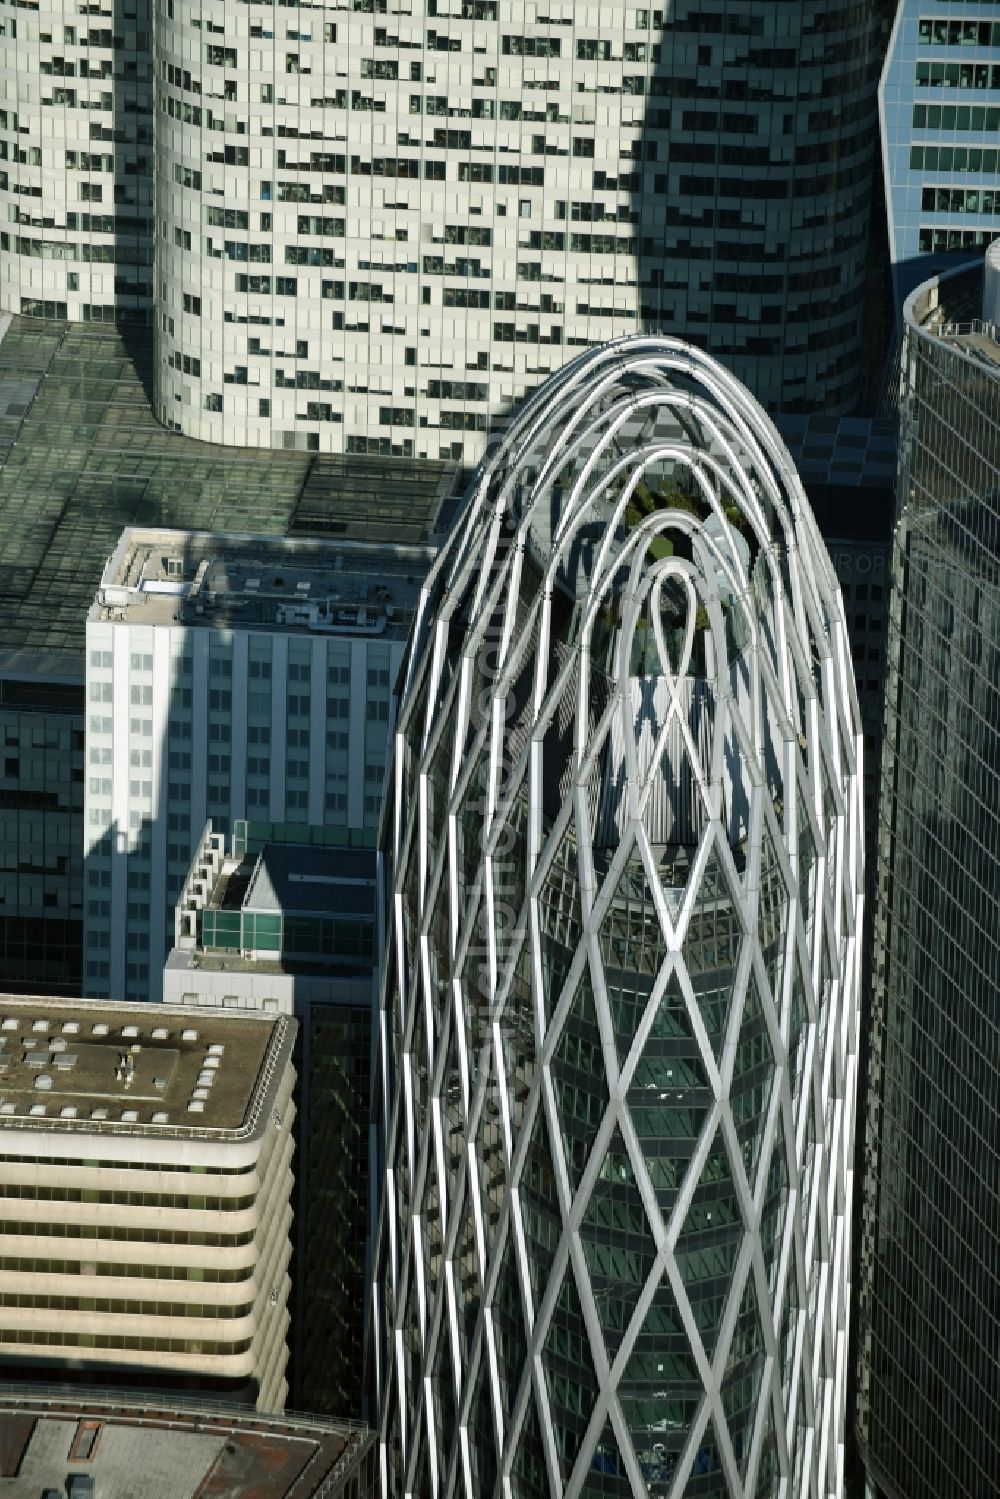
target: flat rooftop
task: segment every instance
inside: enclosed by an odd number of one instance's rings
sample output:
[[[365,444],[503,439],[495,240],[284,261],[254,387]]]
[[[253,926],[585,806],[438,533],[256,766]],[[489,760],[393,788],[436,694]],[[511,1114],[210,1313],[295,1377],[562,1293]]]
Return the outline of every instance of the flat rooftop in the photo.
[[[5,1392],[0,1397],[0,1494],[7,1499],[38,1499],[49,1490],[65,1496],[70,1475],[92,1475],[96,1499],[167,1499],[308,1499],[321,1492],[334,1499],[364,1463],[374,1438],[366,1428],[350,1423],[219,1409],[197,1403],[185,1408],[181,1398],[165,1407],[139,1400],[127,1405],[96,1392],[67,1392],[63,1396]]]
[[[374,921],[376,860],[374,851],[313,847],[270,843],[257,855],[247,855],[244,861],[253,860],[253,869],[241,904],[245,910],[279,911],[287,915],[353,916]]]
[[[430,549],[309,541],[257,536],[128,527],[107,564],[89,618],[147,625],[177,624],[364,637],[406,638],[432,554]]]
[[[316,977],[341,986],[359,980],[369,984],[375,963],[376,851],[333,841],[334,830],[238,820],[230,844],[208,824],[177,904],[177,942],[168,955],[166,966],[172,973],[241,973],[259,978]],[[183,1002],[198,1003],[184,994]]]
[[[197,945],[175,947],[167,961],[172,969],[245,972],[259,975],[343,976],[348,970],[370,973],[375,959],[364,946],[373,942],[376,913],[376,858],[373,850],[269,843],[258,851],[226,857],[203,904],[204,916]],[[323,955],[309,943],[323,941],[319,931],[332,925],[358,934],[339,950],[330,931]],[[277,948],[280,918],[282,936],[279,949],[270,958],[261,935],[264,916],[273,920],[270,940]],[[215,913],[232,913],[224,938],[213,922],[213,937],[208,937],[208,925]],[[244,939],[254,950],[253,956],[243,954]],[[239,935],[232,921],[239,921]]]
[[[247,1119],[276,1029],[288,1023],[280,1017],[239,1015],[200,1007],[152,1006],[0,995],[0,1129],[23,1125],[103,1129],[127,1124],[154,1133],[193,1127],[224,1132],[238,1130]]]
[[[49,651],[78,658],[82,677],[86,619],[106,562],[127,525],[148,525],[421,545],[446,530],[466,485],[457,464],[374,455],[342,456],[228,447],[200,442],[166,430],[154,418],[148,398],[152,366],[152,331],[67,323],[14,316],[0,343],[0,652]]]

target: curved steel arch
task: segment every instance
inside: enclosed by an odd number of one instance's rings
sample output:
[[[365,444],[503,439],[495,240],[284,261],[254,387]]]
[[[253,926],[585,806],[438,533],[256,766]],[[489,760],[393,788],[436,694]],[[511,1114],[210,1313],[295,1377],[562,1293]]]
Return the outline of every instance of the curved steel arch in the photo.
[[[856,1037],[862,890],[861,732],[842,605],[833,570],[786,450],[756,401],[710,357],[675,340],[638,337],[583,353],[530,399],[479,468],[460,525],[427,581],[414,627],[382,837],[391,892],[381,1019],[388,1175],[382,1253],[385,1330],[379,1361],[383,1471],[387,1492],[473,1499],[485,1494],[839,1495],[842,1486]]]

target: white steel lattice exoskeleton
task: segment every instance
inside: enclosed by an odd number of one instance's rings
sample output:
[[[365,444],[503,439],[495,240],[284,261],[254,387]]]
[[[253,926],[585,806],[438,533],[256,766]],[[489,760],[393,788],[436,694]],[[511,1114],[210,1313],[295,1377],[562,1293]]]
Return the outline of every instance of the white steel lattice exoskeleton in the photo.
[[[387,938],[381,1030],[387,1190],[376,1267],[376,1357],[386,1492],[481,1499],[486,1495],[836,1496],[842,1492],[862,871],[861,735],[848,639],[837,580],[789,458],[771,423],[741,385],[708,356],[675,340],[638,337],[603,346],[571,362],[523,408],[480,466],[462,520],[428,581],[414,626],[383,828]]]

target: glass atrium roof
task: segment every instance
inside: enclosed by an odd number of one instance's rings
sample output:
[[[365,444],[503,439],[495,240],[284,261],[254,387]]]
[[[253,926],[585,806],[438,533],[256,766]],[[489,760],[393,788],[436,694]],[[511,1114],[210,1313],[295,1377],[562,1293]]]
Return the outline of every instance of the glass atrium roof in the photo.
[[[48,321],[17,316],[0,342],[0,651],[23,650],[78,654],[82,662],[85,620],[105,564],[125,526],[135,524],[418,544],[446,526],[463,487],[458,468],[444,463],[375,456],[341,456],[227,447],[199,442],[168,431],[154,419],[147,396],[152,356],[151,333]]]

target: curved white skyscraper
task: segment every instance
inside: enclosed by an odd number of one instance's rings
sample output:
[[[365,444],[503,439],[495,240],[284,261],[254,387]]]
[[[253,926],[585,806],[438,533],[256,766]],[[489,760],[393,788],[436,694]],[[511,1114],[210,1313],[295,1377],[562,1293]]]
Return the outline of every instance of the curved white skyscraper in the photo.
[[[10,4],[0,16],[0,307],[3,311],[85,322],[148,321],[153,305],[154,213],[152,0],[75,4],[54,0],[33,0],[31,5]]]
[[[119,308],[154,320],[154,408],[164,424],[193,437],[237,445],[477,461],[496,413],[510,411],[578,349],[643,329],[663,328],[705,342],[772,410],[842,412],[856,403],[863,362],[862,310],[876,126],[879,12],[874,0],[831,8],[826,0],[741,0],[734,11],[686,0],[653,11],[618,0],[589,5],[563,0],[419,0],[402,8],[381,0],[334,4],[213,0],[131,0],[66,10],[58,0],[36,0],[0,20],[0,309],[73,319],[112,320]]]
[[[478,471],[463,520],[426,586],[407,671],[383,841],[391,887],[382,1033],[388,1184],[377,1276],[386,1332],[378,1353],[385,1485],[389,1494],[492,1495],[837,1496],[842,1489],[858,976],[862,896],[861,737],[848,641],[836,578],[787,453],[762,410],[716,361],[676,340],[634,338],[580,355],[528,402]]]

